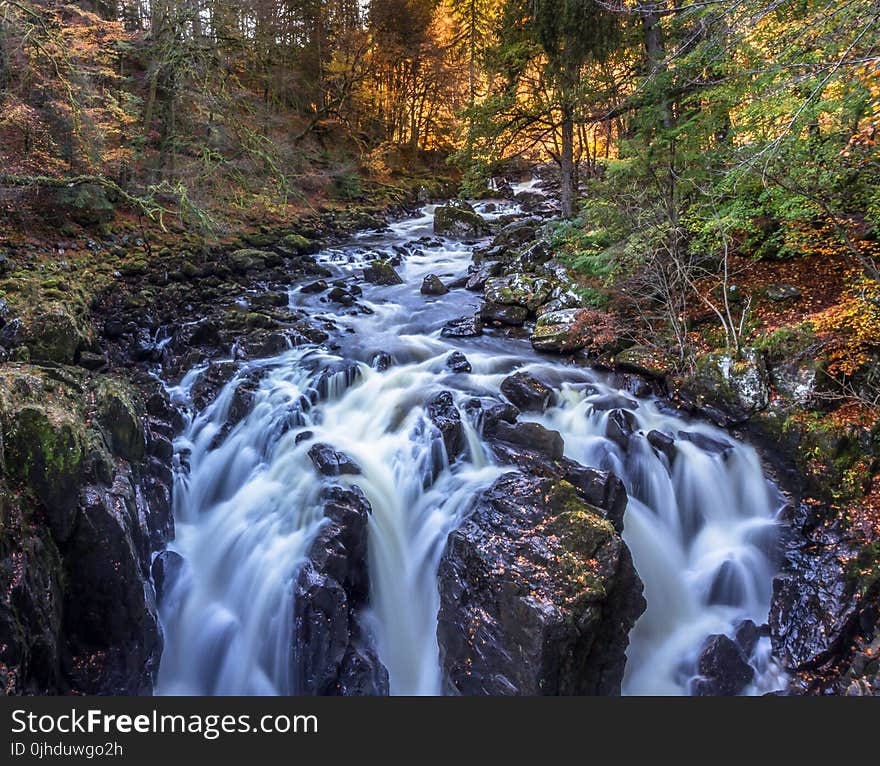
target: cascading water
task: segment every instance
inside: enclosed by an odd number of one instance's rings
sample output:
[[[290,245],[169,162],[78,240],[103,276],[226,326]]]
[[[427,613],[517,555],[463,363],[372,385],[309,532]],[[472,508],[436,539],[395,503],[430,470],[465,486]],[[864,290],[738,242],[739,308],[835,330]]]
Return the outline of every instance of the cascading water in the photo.
[[[360,486],[373,508],[368,528],[371,610],[368,621],[394,694],[438,694],[442,692],[436,633],[439,598],[435,574],[447,535],[468,511],[473,497],[506,470],[492,461],[473,426],[466,423],[467,453],[450,466],[424,411],[424,403],[440,390],[452,391],[459,406],[472,396],[497,395],[503,377],[523,366],[556,386],[555,403],[537,420],[564,435],[566,455],[582,463],[614,471],[625,482],[630,496],[624,535],[645,585],[648,608],[632,633],[624,689],[625,693],[689,694],[700,647],[710,633],[732,633],[744,618],[764,623],[769,608],[779,499],[763,476],[756,453],[717,430],[663,412],[655,401],[634,399],[609,386],[598,373],[538,357],[526,341],[490,334],[458,343],[440,338],[442,323],[476,309],[479,297],[459,289],[436,299],[419,295],[420,280],[430,272],[447,279],[465,275],[474,246],[434,238],[431,205],[416,218],[395,224],[387,232],[359,235],[347,246],[325,250],[319,258],[343,277],[367,264],[379,251],[407,253],[399,269],[405,284],[389,287],[365,286],[361,302],[370,313],[333,313],[317,297],[291,291],[291,302],[328,317],[351,332],[340,350],[292,349],[274,358],[245,364],[209,407],[195,415],[176,444],[179,460],[174,501],[177,536],[172,546],[187,564],[161,603],[165,645],[157,692],[168,694],[290,694],[298,691],[292,663],[293,585],[310,543],[322,523],[322,481],[307,456],[310,446],[324,442],[352,457],[363,473],[338,480]],[[751,694],[779,688],[775,667],[769,659],[769,639],[760,639],[750,658],[757,671]],[[251,411],[233,427],[226,425],[236,388],[245,381],[258,381]],[[611,411],[627,412],[633,432],[625,448],[606,436]],[[450,373],[445,361],[452,350],[465,352],[473,370],[468,374]],[[196,368],[171,392],[184,405],[201,370]],[[652,430],[676,438],[669,455],[652,447],[647,437]],[[377,351],[392,355],[396,363],[380,371],[369,364]],[[489,217],[518,211],[514,205],[502,203]]]

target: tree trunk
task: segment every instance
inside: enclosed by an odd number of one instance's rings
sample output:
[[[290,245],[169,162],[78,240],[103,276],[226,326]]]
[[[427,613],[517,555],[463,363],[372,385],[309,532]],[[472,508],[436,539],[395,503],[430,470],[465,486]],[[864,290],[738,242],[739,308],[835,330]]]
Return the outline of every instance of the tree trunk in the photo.
[[[577,184],[574,161],[574,128],[573,105],[567,102],[562,105],[562,140],[560,158],[561,180],[561,210],[563,218],[570,219],[574,217],[576,204]]]

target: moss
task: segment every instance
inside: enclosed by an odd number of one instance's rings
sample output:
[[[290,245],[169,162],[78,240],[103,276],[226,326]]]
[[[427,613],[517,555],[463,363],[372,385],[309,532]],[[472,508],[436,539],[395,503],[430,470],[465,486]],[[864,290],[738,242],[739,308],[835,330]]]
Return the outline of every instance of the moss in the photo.
[[[556,512],[547,527],[547,532],[557,537],[562,549],[556,562],[577,599],[600,600],[606,597],[605,581],[600,571],[601,565],[596,559],[602,555],[602,550],[616,538],[617,534],[611,522],[604,518],[600,510],[582,500],[572,485],[564,480],[553,484],[551,501]]]
[[[299,234],[290,234],[280,239],[279,246],[286,250],[298,253],[305,253],[312,249],[312,244],[310,240]]]
[[[138,409],[135,405],[135,394],[127,385],[116,379],[105,377],[98,380],[94,390],[97,422],[107,437],[108,442],[113,453],[128,460],[141,460],[145,453],[145,436],[143,426],[138,416]]]

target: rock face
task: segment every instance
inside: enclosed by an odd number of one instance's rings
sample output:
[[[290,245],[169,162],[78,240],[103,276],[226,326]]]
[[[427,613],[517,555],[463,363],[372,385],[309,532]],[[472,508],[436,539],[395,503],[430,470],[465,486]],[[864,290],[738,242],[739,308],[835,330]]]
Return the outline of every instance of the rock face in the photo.
[[[613,525],[567,481],[515,472],[506,474],[478,498],[472,515],[450,536],[439,567],[440,601],[438,635],[444,679],[451,692],[460,694],[520,695],[617,694],[620,690],[629,630],[644,609],[641,583],[633,568],[629,552]]]
[[[477,238],[488,234],[489,228],[485,220],[475,212],[471,206],[464,203],[444,205],[436,209],[433,226],[435,234],[456,238]]]
[[[72,368],[31,368],[23,366],[0,376],[0,420],[5,448],[0,459],[0,508],[4,521],[0,541],[0,683],[8,694],[149,694],[163,647],[150,575],[151,555],[174,533],[171,511],[171,474],[166,457],[175,426],[173,412],[159,390],[146,404],[147,417],[135,391],[121,382]]]
[[[743,349],[738,357],[722,353],[711,353],[698,358],[692,386],[698,398],[704,396],[712,401],[726,418],[727,422],[720,421],[722,425],[741,423],[756,413],[766,408],[769,401],[769,376],[762,356],[754,350]]]
[[[293,651],[295,687],[298,694],[319,695],[387,695],[389,691],[388,672],[377,658],[369,636],[361,625],[361,616],[368,603],[369,579],[367,564],[367,526],[371,508],[361,489],[333,486],[325,491],[324,513],[326,522],[309,549],[306,563],[300,572],[294,588],[294,646]]]

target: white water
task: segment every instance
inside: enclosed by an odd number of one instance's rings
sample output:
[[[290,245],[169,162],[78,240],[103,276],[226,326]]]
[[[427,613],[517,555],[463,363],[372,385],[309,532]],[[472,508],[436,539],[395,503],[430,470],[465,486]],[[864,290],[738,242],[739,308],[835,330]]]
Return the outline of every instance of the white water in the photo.
[[[453,344],[438,336],[443,322],[474,310],[479,297],[461,290],[428,300],[418,292],[423,276],[435,272],[446,280],[466,273],[472,246],[436,240],[413,248],[398,269],[406,284],[393,287],[364,286],[362,302],[375,313],[366,316],[334,310],[293,290],[290,300],[355,331],[339,351],[299,349],[246,365],[209,408],[197,414],[175,445],[185,464],[177,473],[174,502],[177,536],[172,547],[186,560],[186,568],[161,607],[166,641],[157,689],[163,694],[289,694],[298,692],[292,669],[292,583],[321,521],[321,481],[307,455],[310,445],[323,441],[353,457],[364,473],[341,480],[361,486],[373,508],[369,529],[369,565],[372,589],[369,621],[394,694],[437,694],[442,692],[435,625],[439,599],[435,572],[448,534],[468,510],[473,497],[505,470],[486,456],[477,433],[468,426],[468,454],[450,466],[422,405],[440,390],[452,390],[459,406],[474,395],[497,395],[501,381],[515,368],[525,367],[557,387],[557,403],[537,420],[564,434],[567,455],[587,465],[612,470],[625,481],[630,497],[624,534],[644,583],[648,608],[632,633],[624,691],[633,694],[688,694],[699,649],[708,634],[732,632],[743,618],[765,623],[769,606],[778,497],[764,479],[756,453],[714,429],[662,413],[652,401],[632,399],[626,406],[636,418],[638,432],[626,452],[604,437],[607,416],[602,397],[619,394],[595,373],[536,356],[526,341],[490,334]],[[388,232],[358,236],[350,246],[325,250],[320,259],[344,275],[362,267],[375,253],[431,234],[432,207],[416,218],[393,225]],[[671,435],[694,431],[731,444],[725,456],[706,452],[687,441],[677,440],[674,467],[652,449],[644,436],[652,428]],[[262,375],[252,412],[223,438],[219,436],[236,385],[259,370]],[[752,694],[777,688],[779,681],[764,638],[751,659],[758,672]],[[452,375],[444,366],[450,350],[463,350],[474,369],[470,375]],[[367,363],[378,350],[393,354],[398,363],[379,373]],[[201,370],[193,370],[171,393],[184,404]],[[342,369],[315,391],[319,376],[328,368]],[[355,372],[344,372],[344,360],[359,360]]]

